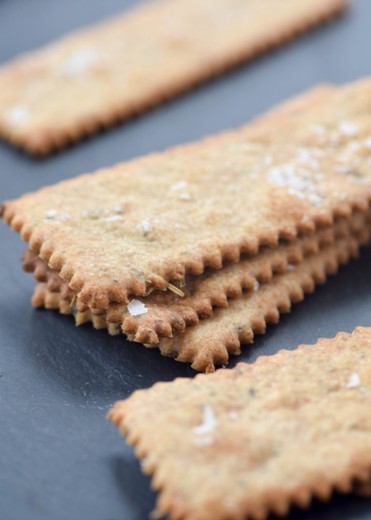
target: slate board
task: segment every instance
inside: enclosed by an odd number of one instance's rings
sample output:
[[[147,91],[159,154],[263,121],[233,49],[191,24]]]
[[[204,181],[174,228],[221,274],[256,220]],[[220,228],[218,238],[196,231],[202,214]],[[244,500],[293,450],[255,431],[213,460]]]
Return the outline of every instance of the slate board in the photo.
[[[126,446],[113,425],[104,419],[106,412],[116,399],[128,396],[133,390],[149,386],[158,380],[171,380],[178,376],[194,376],[193,371],[187,366],[162,357],[157,353],[85,326],[76,329],[71,318],[60,316],[54,312],[33,310],[29,302],[33,284],[31,276],[21,272],[19,262],[23,247],[19,238],[5,226],[0,225],[0,518],[6,520],[143,520],[154,505],[155,495],[149,490],[149,479],[143,476],[130,448]],[[0,144],[0,199],[10,198],[51,183],[146,153],[239,125],[278,102],[321,81],[345,82],[370,73],[371,20],[371,1],[357,0],[347,16],[145,115],[46,160],[33,160],[5,144]],[[238,360],[252,362],[259,354],[270,354],[284,347],[291,348],[302,342],[312,342],[321,336],[331,336],[340,330],[350,331],[357,325],[371,325],[371,249],[363,251],[361,259],[353,262],[285,316],[251,347],[246,347]],[[109,0],[98,2],[87,0],[0,0],[0,64],[19,53],[34,48],[71,29],[119,11],[135,2],[131,0]],[[342,520],[371,519],[371,500],[336,496],[330,504],[315,504],[308,512],[292,511],[289,520]]]

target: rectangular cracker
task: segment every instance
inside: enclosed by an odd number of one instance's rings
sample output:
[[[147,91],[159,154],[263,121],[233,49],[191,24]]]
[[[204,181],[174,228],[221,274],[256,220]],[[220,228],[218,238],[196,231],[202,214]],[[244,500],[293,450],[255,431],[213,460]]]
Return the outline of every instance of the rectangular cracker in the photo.
[[[295,117],[295,127],[289,117],[291,141],[286,138],[281,141],[280,133],[268,143],[246,137],[246,129],[145,157],[88,175],[81,176],[4,203],[1,210],[5,220],[29,242],[31,248],[65,279],[78,294],[77,299],[91,308],[107,309],[111,302],[127,303],[133,295],[144,296],[152,289],[165,290],[170,282],[183,281],[187,273],[198,276],[208,267],[218,270],[226,261],[238,261],[241,254],[257,255],[260,247],[277,245],[280,239],[295,239],[298,233],[306,233],[332,224],[334,217],[350,216],[352,210],[368,211],[371,195],[370,131],[371,127],[371,80],[365,80],[339,88],[314,110],[310,104],[302,117]],[[284,120],[277,130],[284,127]]]
[[[264,520],[270,513],[285,516],[293,505],[306,509],[313,498],[328,500],[334,490],[347,494],[356,488],[369,492],[371,469],[371,328],[358,327],[352,334],[342,333],[331,339],[320,339],[315,345],[303,345],[293,351],[283,350],[272,356],[261,357],[252,365],[240,363],[234,370],[218,370],[215,374],[199,375],[193,379],[180,378],[170,383],[157,383],[151,389],[135,391],[127,400],[117,402],[108,415],[133,446],[145,472],[153,476],[152,485],[159,493],[154,519],[167,514],[170,519],[195,520],[249,519]]]
[[[369,240],[371,230],[365,230],[357,237],[349,236],[339,240],[334,245],[326,247],[318,253],[306,258],[292,270],[276,276],[269,282],[229,302],[228,307],[216,309],[211,317],[200,321],[197,325],[188,328],[182,333],[176,334],[171,338],[161,338],[158,344],[145,346],[159,348],[162,354],[173,357],[179,361],[192,363],[192,368],[199,371],[213,372],[216,365],[226,365],[230,355],[239,355],[241,343],[252,343],[255,334],[265,333],[267,323],[277,323],[281,312],[289,312],[292,303],[302,300],[305,292],[312,292],[316,284],[324,282],[328,274],[333,274],[337,271],[339,264],[347,262],[351,256],[355,256],[358,252],[359,244]],[[34,305],[58,310],[66,315],[74,312],[77,325],[91,320],[96,328],[108,328],[111,333],[117,334],[119,323],[109,321],[109,314],[94,315],[89,311],[79,312],[71,307],[71,301],[61,297],[61,293],[49,291],[45,283],[36,286],[33,301]],[[129,339],[134,340],[132,336],[128,335]]]
[[[336,273],[340,265],[348,262],[350,258],[358,255],[359,245],[359,238],[351,238],[338,241],[334,246],[329,246],[316,255],[311,256],[306,259],[293,270],[273,278],[271,282],[261,285],[259,291],[238,299],[232,300],[226,309],[217,309],[209,319],[201,321],[197,326],[188,328],[182,333],[176,335],[172,338],[161,338],[157,346],[163,355],[173,356],[178,361],[191,363],[193,369],[204,372],[213,372],[217,366],[224,366],[228,364],[230,355],[239,355],[241,351],[241,344],[248,344],[253,342],[255,335],[265,333],[268,324],[279,322],[280,313],[291,311],[291,304],[301,301],[306,293],[314,292],[316,284],[324,283],[328,275]],[[370,238],[370,231],[365,232],[368,242]]]
[[[53,43],[14,60],[0,69],[0,135],[33,154],[43,155],[142,111],[238,64],[257,55],[342,12],[346,5],[344,0],[282,0],[278,3],[274,0],[159,0],[143,3],[138,7],[97,25],[76,31]]]
[[[319,231],[315,234],[299,238],[293,242],[281,244],[275,248],[265,248],[255,257],[242,259],[237,263],[231,263],[218,271],[209,270],[199,277],[188,277],[182,290],[183,297],[172,291],[163,292],[155,291],[143,298],[135,299],[145,305],[144,313],[133,317],[125,304],[110,304],[106,314],[108,323],[116,323],[121,324],[122,331],[132,337],[138,342],[157,345],[160,337],[171,337],[175,334],[184,331],[186,327],[196,325],[200,318],[210,317],[215,307],[227,307],[229,299],[241,296],[243,291],[252,290],[261,283],[265,283],[272,279],[273,275],[287,271],[302,261],[304,257],[318,252],[320,248],[332,244],[337,239],[348,237],[352,233],[356,233],[370,225],[371,214],[357,213],[350,218],[338,220],[332,227]],[[52,292],[60,292],[68,307],[77,295],[59,275],[57,271],[48,268],[46,262],[35,255],[31,250],[26,250],[24,258],[24,269],[33,273],[36,280],[47,283],[47,288]],[[89,308],[85,305],[77,304],[78,321],[82,320]],[[33,299],[34,306],[43,306],[43,298],[39,299],[39,290]],[[90,309],[95,316],[103,313],[100,309]],[[101,323],[100,318],[96,318],[93,323]]]

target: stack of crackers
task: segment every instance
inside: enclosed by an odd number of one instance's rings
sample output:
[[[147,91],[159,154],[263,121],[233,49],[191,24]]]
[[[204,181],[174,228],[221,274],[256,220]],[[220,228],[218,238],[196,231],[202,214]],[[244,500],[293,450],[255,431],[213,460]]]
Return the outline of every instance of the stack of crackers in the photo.
[[[241,343],[252,343],[255,334],[263,333],[268,323],[277,323],[280,314],[338,269],[339,264],[347,262],[370,237],[371,163],[371,81],[367,79],[338,88],[324,85],[282,106],[241,129],[75,178],[4,203],[2,210],[3,218],[30,244],[24,256],[24,268],[34,273],[37,284],[33,298],[34,306],[56,309],[65,314],[73,314],[78,325],[91,321],[96,328],[107,328],[111,334],[123,332],[131,340],[160,349],[161,353],[192,364],[195,370],[211,372],[219,365],[227,365],[230,354],[239,355]]]

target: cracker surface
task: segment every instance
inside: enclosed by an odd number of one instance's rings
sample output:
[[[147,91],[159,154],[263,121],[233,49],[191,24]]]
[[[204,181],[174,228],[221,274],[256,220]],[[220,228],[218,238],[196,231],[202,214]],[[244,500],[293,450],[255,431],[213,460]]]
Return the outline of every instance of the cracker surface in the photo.
[[[345,0],[282,0],[278,3],[273,0],[158,0],[141,3],[138,7],[95,26],[84,28],[38,50],[18,58],[0,68],[0,135],[31,153],[43,155],[142,111],[185,90],[190,87],[275,46],[343,11]]]
[[[274,356],[262,357],[251,365],[240,363],[234,370],[220,370],[213,374],[199,375],[193,379],[178,379],[170,383],[158,383],[148,390],[138,390],[128,400],[116,402],[108,417],[119,427],[142,461],[142,469],[153,476],[152,486],[159,491],[155,518],[168,514],[171,519],[193,520],[246,519],[263,520],[271,513],[285,515],[292,505],[307,508],[313,497],[327,501],[334,490],[348,494],[354,487],[368,491],[371,465],[371,329],[359,327],[352,334],[342,333],[331,339],[321,339],[314,345],[304,345],[293,351],[281,351]]]
[[[337,90],[319,107],[295,118],[296,124],[289,118],[291,141],[286,136],[281,143],[278,131],[276,140],[249,139],[245,129],[135,160],[88,175],[78,177],[4,203],[1,211],[6,221],[30,243],[30,247],[66,280],[82,302],[92,307],[107,308],[110,302],[128,302],[133,295],[144,296],[152,289],[166,290],[169,284],[184,280],[186,274],[199,275],[207,268],[219,269],[226,261],[239,261],[241,254],[257,255],[260,246],[276,246],[280,239],[296,239],[298,232],[307,233],[332,224],[334,217],[349,216],[353,209],[367,211],[371,197],[370,129],[371,95],[371,80],[364,80]]]

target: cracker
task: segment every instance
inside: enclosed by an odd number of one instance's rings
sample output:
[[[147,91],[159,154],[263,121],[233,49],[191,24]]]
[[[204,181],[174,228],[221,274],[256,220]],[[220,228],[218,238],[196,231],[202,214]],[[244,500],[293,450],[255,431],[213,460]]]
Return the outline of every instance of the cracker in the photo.
[[[57,290],[51,291],[45,282],[36,284],[32,298],[32,303],[34,307],[56,310],[65,315],[73,315],[77,326],[90,322],[95,329],[107,329],[110,335],[118,335],[121,331],[121,320],[116,318],[117,313],[109,312],[104,312],[101,314],[93,314],[90,309],[78,310],[73,303],[74,296],[63,293]]]
[[[192,368],[198,371],[213,372],[216,366],[227,365],[231,355],[239,355],[241,351],[241,344],[248,344],[253,342],[255,335],[265,333],[268,324],[279,322],[280,314],[291,310],[291,304],[301,301],[306,293],[313,292],[316,284],[324,283],[328,275],[336,273],[340,264],[346,264],[351,257],[358,255],[359,243],[357,238],[339,240],[335,246],[329,246],[316,255],[307,258],[293,270],[275,277],[267,284],[262,284],[258,291],[230,301],[229,306],[224,309],[216,309],[209,319],[200,321],[197,326],[187,328],[183,333],[177,334],[172,338],[161,338],[158,345],[162,354],[174,357],[178,361],[191,363]],[[370,231],[364,231],[368,242],[370,237]],[[129,339],[133,339],[129,334]]]
[[[159,493],[154,519],[166,514],[172,519],[193,520],[249,519],[264,520],[271,512],[283,517],[293,505],[306,509],[313,498],[328,500],[334,490],[344,493],[351,492],[354,486],[369,487],[371,466],[371,328],[358,327],[352,334],[342,333],[331,339],[320,339],[315,345],[303,345],[293,351],[282,351],[272,356],[262,356],[252,365],[240,363],[234,370],[224,370],[190,379],[181,378],[169,383],[157,383],[150,389],[137,391],[125,401],[117,402],[108,415],[135,448],[136,454],[142,461],[142,469],[153,477],[152,485]]]
[[[175,334],[173,338],[161,339],[158,344],[145,345],[149,347],[158,347],[163,355],[174,357],[179,361],[192,363],[192,368],[199,371],[213,372],[216,365],[227,365],[230,355],[240,355],[240,343],[252,343],[255,334],[263,334],[268,323],[277,323],[281,313],[290,311],[291,303],[302,300],[305,292],[312,292],[316,284],[325,282],[327,274],[335,274],[340,263],[345,263],[358,252],[359,244],[368,241],[370,237],[370,230],[364,230],[360,236],[345,238],[337,241],[335,245],[326,247],[320,252],[305,259],[294,269],[275,277],[269,282],[229,302],[229,307],[216,309],[211,317],[200,321],[196,326],[187,328],[183,333]],[[61,296],[48,290],[46,284],[41,284],[34,289],[33,304],[37,307],[46,307],[74,314],[77,325],[91,320],[96,328],[108,328],[112,334],[116,334],[122,317],[122,310],[116,308],[113,313],[94,315],[88,310],[82,313],[71,305],[71,300],[66,302]],[[128,339],[134,339],[129,333]]]
[[[247,3],[240,0],[161,0],[147,3],[98,25],[79,30],[49,45],[14,60],[0,70],[0,135],[33,154],[43,155],[140,112],[269,49],[342,12],[346,5],[344,0],[285,0],[278,3],[274,0],[251,0]]]
[[[91,307],[107,308],[110,302],[128,302],[133,295],[145,296],[152,289],[166,290],[168,283],[184,280],[185,274],[201,275],[207,267],[218,269],[227,261],[238,261],[241,254],[257,254],[260,246],[276,246],[280,239],[295,239],[299,231],[305,233],[331,224],[336,216],[348,216],[353,209],[367,210],[371,199],[370,128],[371,80],[366,80],[338,89],[317,111],[318,119],[309,106],[310,122],[296,118],[297,132],[292,131],[292,142],[280,141],[279,133],[275,142],[266,143],[247,139],[243,130],[205,141],[145,157],[88,175],[81,176],[4,203],[2,210],[5,220],[30,243],[30,247],[54,268],[78,294],[78,299]]]
[[[183,297],[171,291],[163,292],[155,291],[143,298],[137,299],[145,305],[146,312],[134,317],[125,306],[111,304],[107,313],[108,323],[122,322],[123,333],[129,334],[138,342],[154,344],[158,343],[160,337],[172,337],[174,333],[184,331],[186,327],[196,324],[200,318],[210,317],[215,307],[227,307],[229,299],[241,296],[243,291],[252,290],[257,284],[268,282],[274,274],[285,272],[303,260],[304,256],[317,253],[319,248],[333,243],[336,238],[343,238],[370,225],[369,219],[371,215],[360,213],[349,219],[340,219],[333,227],[320,231],[316,234],[303,237],[292,243],[280,245],[272,249],[266,248],[255,257],[244,259],[237,263],[229,264],[219,271],[209,271],[198,277],[190,277],[182,288]],[[60,277],[56,271],[49,269],[44,261],[29,250],[25,252],[24,263],[25,270],[34,272],[35,279],[47,283],[47,288],[52,292],[59,291],[68,305],[76,295]],[[77,312],[85,313],[89,308],[79,302]],[[94,314],[101,314],[100,309],[90,309]]]

